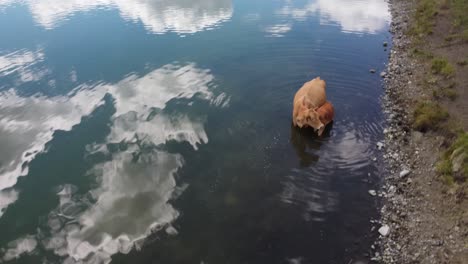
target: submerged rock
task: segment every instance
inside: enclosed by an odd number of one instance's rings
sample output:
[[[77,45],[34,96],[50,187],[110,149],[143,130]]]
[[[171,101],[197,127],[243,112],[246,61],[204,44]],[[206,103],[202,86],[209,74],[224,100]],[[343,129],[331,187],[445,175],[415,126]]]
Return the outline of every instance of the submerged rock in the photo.
[[[384,143],[380,142],[377,142],[377,147],[380,151],[384,146]]]

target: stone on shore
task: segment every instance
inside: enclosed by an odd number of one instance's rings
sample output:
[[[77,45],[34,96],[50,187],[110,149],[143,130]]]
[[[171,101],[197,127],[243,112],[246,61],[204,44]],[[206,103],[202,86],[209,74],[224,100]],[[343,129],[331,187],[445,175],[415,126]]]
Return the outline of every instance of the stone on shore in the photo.
[[[379,228],[378,232],[383,236],[387,236],[388,235],[390,231],[390,227],[387,225],[383,225],[383,226]]]
[[[410,171],[406,169],[402,171],[401,171],[399,175],[401,179],[402,178],[408,176],[410,173]]]

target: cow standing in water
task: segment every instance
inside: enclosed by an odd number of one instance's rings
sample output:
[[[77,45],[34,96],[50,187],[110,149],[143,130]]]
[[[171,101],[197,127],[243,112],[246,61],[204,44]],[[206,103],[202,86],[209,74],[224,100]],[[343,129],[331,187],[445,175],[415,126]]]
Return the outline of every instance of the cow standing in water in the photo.
[[[326,100],[326,82],[318,77],[306,83],[295,93],[293,105],[293,122],[294,126],[303,127],[311,127],[317,131],[320,136],[324,132],[325,126],[333,120],[334,116],[334,109],[332,104]]]

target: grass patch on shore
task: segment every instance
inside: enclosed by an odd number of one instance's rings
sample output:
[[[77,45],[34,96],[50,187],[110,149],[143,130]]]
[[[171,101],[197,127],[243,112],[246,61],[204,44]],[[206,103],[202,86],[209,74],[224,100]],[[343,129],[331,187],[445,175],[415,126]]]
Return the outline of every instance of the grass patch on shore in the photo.
[[[441,124],[448,119],[449,115],[447,111],[440,106],[439,104],[428,101],[419,102],[416,107],[413,114],[414,121],[413,125],[416,130],[423,132],[430,131],[430,130],[435,131],[441,128]]]
[[[468,29],[465,29],[461,34],[461,39],[464,41],[468,41]]]
[[[466,181],[468,178],[468,133],[465,132],[460,134],[453,144],[449,148],[442,156],[442,160],[438,163],[437,167],[437,171],[443,176],[445,181],[450,184],[456,181]]]
[[[455,101],[455,100],[458,96],[458,94],[456,90],[451,88],[445,88],[444,90],[443,88],[443,93],[445,97],[449,98],[451,101]]]
[[[410,34],[419,38],[432,34],[436,21],[435,17],[437,16],[442,9],[448,9],[453,17],[453,26],[461,34],[451,34],[445,37],[445,41],[451,41],[456,38],[460,38],[466,41],[468,40],[468,0],[418,0],[417,3],[415,17],[414,15],[415,20],[413,25],[409,32]]]
[[[448,77],[454,74],[455,70],[455,68],[449,63],[447,59],[443,58],[433,58],[431,62],[431,69],[433,73],[444,75],[446,77]]]
[[[412,48],[411,51],[411,53],[418,57],[425,59],[433,59],[434,57],[435,56],[431,53],[427,51],[417,48]]]
[[[466,0],[452,0],[451,4],[451,8],[454,16],[454,24],[456,27],[460,27],[465,29],[468,28],[468,1]]]
[[[443,88],[438,90],[434,89],[432,91],[432,96],[437,99],[444,98],[444,97],[450,99],[448,100],[454,101],[458,98],[459,94],[458,93],[455,89],[449,88]]]
[[[463,67],[467,65],[468,65],[468,60],[461,60],[457,61],[457,63],[458,65]]]
[[[421,37],[425,35],[431,34],[434,26],[434,18],[438,13],[438,9],[436,0],[419,0],[417,4],[415,18],[415,22],[413,26],[410,30],[411,34],[417,37]]]

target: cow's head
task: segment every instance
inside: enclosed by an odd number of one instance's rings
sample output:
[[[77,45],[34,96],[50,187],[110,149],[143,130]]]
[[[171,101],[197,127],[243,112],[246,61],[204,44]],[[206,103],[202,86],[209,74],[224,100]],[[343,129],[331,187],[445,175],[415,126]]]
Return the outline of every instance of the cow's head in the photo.
[[[316,109],[309,109],[308,111],[308,115],[306,119],[306,121],[307,125],[313,128],[321,134],[320,132],[324,130],[324,125],[320,120],[320,118],[318,112],[317,113]]]
[[[302,101],[298,114],[296,118],[296,124],[301,128],[305,126],[307,126],[311,127],[317,131],[323,131],[324,127],[323,123],[320,120],[320,118],[318,113],[316,110],[319,108],[311,108],[311,106],[305,98]]]

